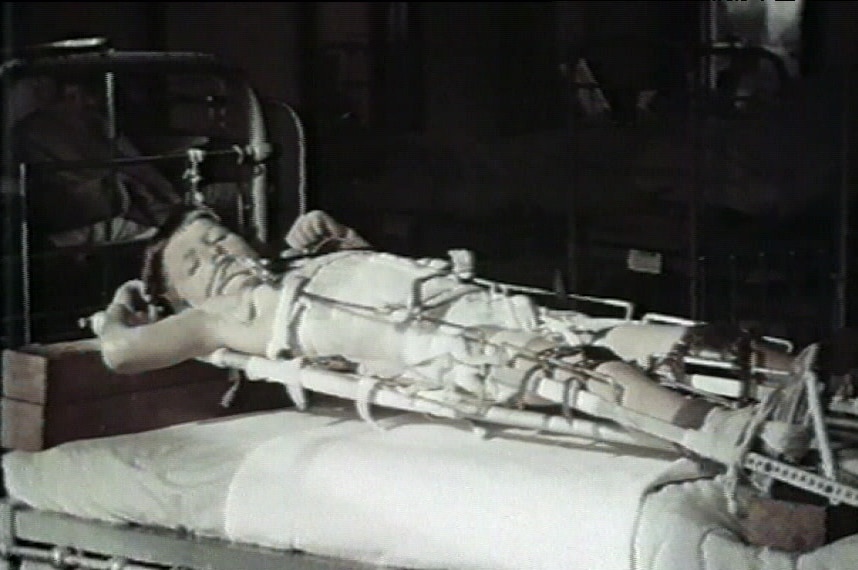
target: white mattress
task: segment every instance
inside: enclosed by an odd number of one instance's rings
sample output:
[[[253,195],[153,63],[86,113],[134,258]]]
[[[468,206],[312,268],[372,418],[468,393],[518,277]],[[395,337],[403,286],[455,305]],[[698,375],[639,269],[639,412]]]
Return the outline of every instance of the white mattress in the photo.
[[[567,438],[537,438],[530,432],[507,430],[495,437],[481,438],[466,426],[407,414],[388,418],[389,429],[380,432],[347,410],[281,411],[177,426],[142,434],[75,442],[39,453],[10,452],[3,462],[9,495],[36,508],[113,522],[129,522],[187,529],[201,534],[385,565],[418,568],[518,569],[565,568],[588,570],[767,569],[854,569],[850,560],[858,560],[858,543],[843,541],[805,557],[798,567],[792,558],[743,545],[732,531],[713,481],[673,485],[646,497],[647,488],[677,464],[674,457]]]

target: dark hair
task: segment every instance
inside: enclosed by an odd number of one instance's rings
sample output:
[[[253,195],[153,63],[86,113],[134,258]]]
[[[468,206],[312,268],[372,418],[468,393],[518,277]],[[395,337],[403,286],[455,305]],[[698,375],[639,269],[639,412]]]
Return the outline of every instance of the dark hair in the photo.
[[[164,297],[168,290],[168,284],[163,265],[163,252],[170,239],[185,223],[188,217],[192,214],[218,219],[217,215],[210,211],[198,207],[181,204],[174,207],[167,216],[164,222],[159,226],[158,230],[144,250],[144,256],[141,274],[141,279],[145,285],[145,289],[154,304],[163,310],[170,310],[170,306]]]

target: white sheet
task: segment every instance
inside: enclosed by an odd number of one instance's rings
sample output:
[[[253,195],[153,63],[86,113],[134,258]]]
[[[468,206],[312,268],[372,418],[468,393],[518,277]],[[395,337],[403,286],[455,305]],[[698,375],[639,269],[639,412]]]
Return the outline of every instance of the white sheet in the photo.
[[[109,522],[132,522],[193,530],[201,534],[223,537],[223,508],[231,479],[246,453],[283,432],[283,418],[280,411],[185,424],[145,433],[77,441],[34,453],[14,451],[3,456],[5,483],[10,496],[34,507]]]
[[[672,463],[665,456],[620,454],[587,442],[566,439],[565,445],[534,441],[521,431],[515,437],[479,438],[462,424],[455,425],[408,415],[405,423],[383,432],[368,424],[350,421],[337,424],[311,425],[306,422],[260,446],[246,458],[234,477],[226,509],[226,532],[231,539],[276,547],[294,548],[383,565],[429,568],[484,569],[546,569],[567,568],[625,570],[629,565],[629,547],[639,502],[646,486]]]
[[[282,411],[183,425],[142,434],[74,442],[39,453],[13,452],[4,455],[3,465],[10,496],[38,508],[107,521],[156,525],[271,546],[297,548],[313,553],[415,568],[444,568],[629,570],[854,570],[858,556],[858,538],[847,538],[799,558],[743,544],[737,521],[728,515],[718,483],[707,480],[670,485],[642,499],[643,490],[663,472],[678,465],[671,457],[644,455],[570,438],[536,439],[527,431],[505,431],[502,437],[482,439],[461,425],[404,414],[386,419],[402,423],[383,433],[356,419],[350,408],[343,410]]]
[[[643,488],[670,465],[673,457],[620,454],[613,448],[575,440],[532,441],[532,434],[516,430],[507,436],[482,439],[463,424],[452,424],[411,415],[397,416],[404,424],[382,432],[355,418],[350,408],[344,413],[312,414],[284,411],[175,427],[142,434],[69,443],[40,453],[12,452],[3,457],[9,495],[35,507],[108,521],[129,521],[189,530],[263,545],[294,547],[313,553],[419,568],[570,568],[616,570],[628,568],[632,530]]]

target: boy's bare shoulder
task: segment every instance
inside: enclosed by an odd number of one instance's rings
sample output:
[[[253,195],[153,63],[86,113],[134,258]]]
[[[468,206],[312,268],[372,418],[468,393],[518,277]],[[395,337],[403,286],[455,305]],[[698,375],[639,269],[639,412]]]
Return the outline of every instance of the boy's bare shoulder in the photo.
[[[262,284],[252,287],[248,287],[235,294],[212,297],[201,304],[197,308],[207,313],[232,321],[237,321],[246,325],[253,324],[261,316],[273,314],[277,306],[280,294],[278,286],[271,284]]]

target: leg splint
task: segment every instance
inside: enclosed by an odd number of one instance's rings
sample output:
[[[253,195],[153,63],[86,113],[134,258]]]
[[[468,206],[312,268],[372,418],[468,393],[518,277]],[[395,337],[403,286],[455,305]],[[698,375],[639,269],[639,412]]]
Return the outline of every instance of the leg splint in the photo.
[[[756,452],[751,446],[761,439],[777,456],[785,451],[788,430],[778,433],[777,427],[790,427],[772,416],[782,399],[781,389],[770,393],[759,407],[724,411],[724,421],[712,421],[699,429],[686,429],[629,405],[634,385],[617,381],[622,369],[588,361],[578,346],[607,346],[613,331],[633,328],[643,336],[641,345],[630,346],[629,353],[656,355],[661,346],[666,354],[688,329],[673,324],[597,319],[571,312],[548,311],[537,307],[528,299],[465,279],[438,260],[416,261],[366,251],[344,253],[313,261],[286,275],[275,337],[290,342],[273,343],[266,358],[219,350],[206,360],[214,364],[244,370],[249,378],[284,383],[300,405],[304,389],[356,401],[362,417],[370,419],[369,407],[375,405],[452,418],[630,443],[673,444],[729,467],[728,473],[751,470],[825,496],[831,501],[858,505],[858,491],[837,481],[833,461],[824,450],[822,475]],[[819,401],[808,398],[807,425],[813,424],[818,446],[828,447]],[[355,373],[332,372],[313,363],[316,358],[340,356],[359,365]],[[816,380],[810,367],[814,354],[807,354],[800,378],[809,394],[815,391]],[[519,407],[542,403],[561,405],[568,415],[544,414]],[[617,424],[613,425],[571,416],[572,410]],[[288,352],[289,358],[274,357]]]

